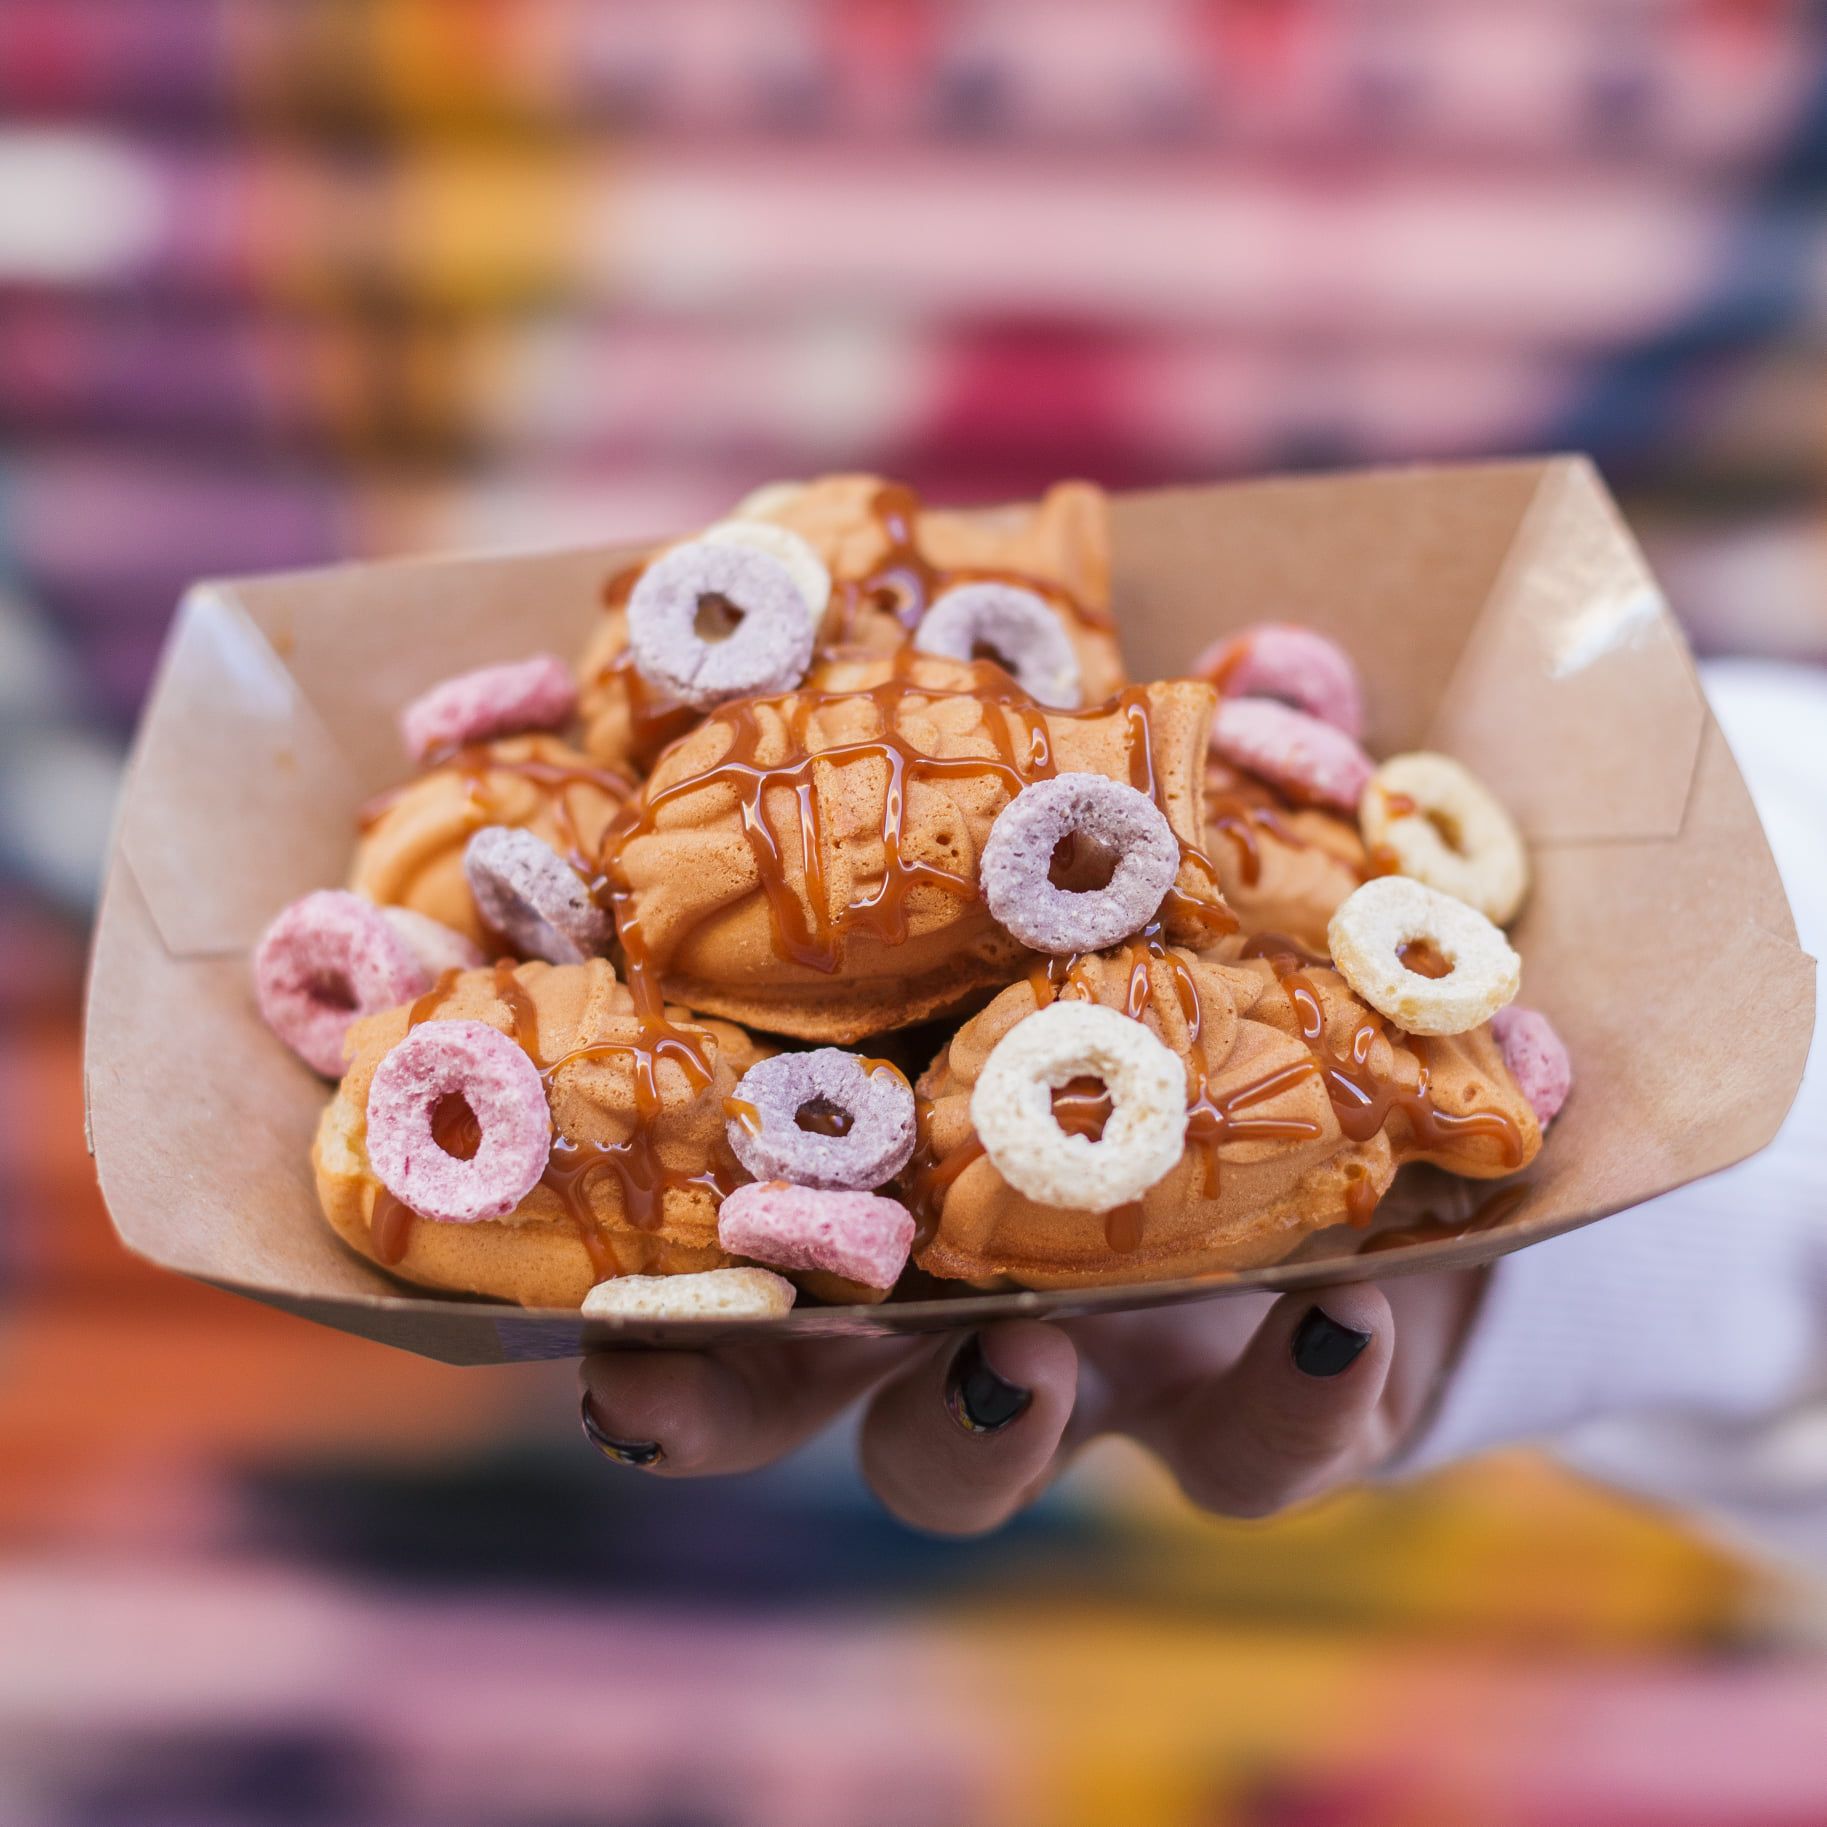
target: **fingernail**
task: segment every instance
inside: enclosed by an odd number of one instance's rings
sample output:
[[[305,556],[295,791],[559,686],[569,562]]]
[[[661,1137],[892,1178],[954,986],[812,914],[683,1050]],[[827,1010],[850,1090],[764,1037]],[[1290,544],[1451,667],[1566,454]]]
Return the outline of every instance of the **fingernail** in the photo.
[[[1372,1334],[1342,1325],[1316,1306],[1309,1309],[1297,1326],[1292,1339],[1292,1355],[1296,1368],[1306,1375],[1318,1378],[1334,1377],[1349,1368],[1370,1342]]]
[[[603,1429],[594,1414],[590,1398],[586,1393],[581,1402],[581,1420],[584,1433],[592,1445],[605,1457],[617,1463],[640,1468],[650,1468],[664,1459],[664,1450],[658,1442],[625,1441],[614,1438]]]
[[[1001,1377],[989,1364],[983,1352],[980,1334],[971,1333],[953,1358],[946,1380],[945,1403],[954,1420],[968,1433],[985,1434],[1000,1430],[1023,1414],[1032,1402],[1032,1392]]]

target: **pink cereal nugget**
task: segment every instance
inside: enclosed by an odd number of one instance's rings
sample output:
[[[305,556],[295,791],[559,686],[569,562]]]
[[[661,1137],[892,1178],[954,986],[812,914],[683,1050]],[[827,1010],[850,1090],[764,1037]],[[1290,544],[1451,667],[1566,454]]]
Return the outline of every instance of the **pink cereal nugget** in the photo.
[[[538,1182],[549,1161],[552,1127],[543,1081],[535,1064],[517,1044],[492,1027],[472,1019],[420,1023],[383,1057],[373,1077],[367,1104],[367,1147],[371,1165],[389,1191],[416,1214],[436,1222],[469,1223],[511,1214]],[[481,1136],[475,1154],[467,1160],[448,1153],[435,1139],[433,1125],[438,1105],[453,1095],[468,1105]]]
[[[404,746],[414,759],[423,762],[437,754],[470,743],[522,732],[560,729],[572,715],[577,701],[577,685],[567,664],[554,654],[541,653],[519,662],[488,666],[447,679],[411,701],[400,714],[399,725]]]
[[[825,1190],[772,1181],[743,1184],[725,1198],[719,1212],[718,1237],[723,1249],[777,1269],[825,1272],[875,1288],[892,1288],[907,1260],[916,1228],[911,1214],[896,1201],[868,1192]]]
[[[1268,698],[1294,706],[1357,740],[1363,734],[1364,698],[1358,671],[1351,657],[1333,641],[1311,629],[1291,624],[1262,622],[1210,645],[1193,664],[1193,675],[1212,681],[1225,698]]]
[[[1573,1078],[1569,1051],[1548,1018],[1537,1010],[1513,1004],[1499,1010],[1491,1019],[1491,1028],[1507,1067],[1544,1129],[1560,1111],[1570,1091]]]
[[[253,955],[253,978],[260,1013],[275,1033],[313,1069],[329,1078],[340,1077],[344,1069],[344,1036],[355,1019],[411,1000],[431,986],[432,975],[411,945],[371,902],[346,891],[322,890],[307,895],[283,909],[261,936]]]
[[[1254,774],[1300,802],[1354,810],[1375,768],[1356,740],[1329,723],[1269,699],[1233,698],[1220,701],[1213,719],[1209,747],[1226,762]]]

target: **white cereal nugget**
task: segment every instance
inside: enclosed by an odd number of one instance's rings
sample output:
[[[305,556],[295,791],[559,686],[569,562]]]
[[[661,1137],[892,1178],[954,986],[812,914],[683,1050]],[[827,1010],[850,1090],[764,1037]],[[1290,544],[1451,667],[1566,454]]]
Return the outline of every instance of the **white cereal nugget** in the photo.
[[[1359,824],[1367,845],[1388,851],[1401,873],[1463,901],[1500,925],[1511,920],[1528,891],[1530,875],[1525,843],[1507,810],[1472,772],[1450,756],[1427,750],[1392,756],[1374,772],[1359,801]]]
[[[632,1275],[612,1278],[589,1289],[580,1308],[585,1318],[674,1320],[679,1319],[743,1319],[779,1317],[793,1307],[797,1291],[789,1280],[760,1267],[742,1266],[665,1276]]]

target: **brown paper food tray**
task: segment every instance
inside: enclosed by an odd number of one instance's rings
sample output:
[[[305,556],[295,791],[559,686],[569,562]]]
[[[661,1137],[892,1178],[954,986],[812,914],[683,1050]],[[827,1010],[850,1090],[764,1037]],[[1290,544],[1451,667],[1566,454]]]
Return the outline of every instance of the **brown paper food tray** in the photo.
[[[616,1326],[554,1311],[411,1293],[338,1243],[319,1216],[306,1152],[326,1089],[261,1026],[248,983],[247,949],[279,905],[344,878],[357,806],[402,775],[394,712],[409,696],[453,670],[542,648],[576,652],[624,548],[338,568],[197,586],[179,611],[127,780],[93,951],[85,1067],[89,1131],[100,1182],[123,1244],[150,1261],[327,1324],[454,1363],[565,1356],[606,1344],[935,1329],[1016,1313],[1067,1315],[1479,1262],[1617,1211],[1743,1159],[1772,1138],[1798,1085],[1812,1027],[1813,986],[1765,839],[1665,604],[1594,470],[1582,458],[1188,488],[1114,500],[1115,598],[1134,675],[1172,675],[1215,633],[1257,618],[1300,620],[1340,636],[1367,674],[1373,753],[1423,746],[1453,751],[1496,787],[1527,831],[1537,882],[1515,937],[1525,960],[1525,999],[1549,1011],[1573,1050],[1578,1088],[1530,1173],[1508,1188],[1406,1170],[1370,1232],[1326,1231],[1278,1267],[1175,1283],[799,1310],[776,1322]]]

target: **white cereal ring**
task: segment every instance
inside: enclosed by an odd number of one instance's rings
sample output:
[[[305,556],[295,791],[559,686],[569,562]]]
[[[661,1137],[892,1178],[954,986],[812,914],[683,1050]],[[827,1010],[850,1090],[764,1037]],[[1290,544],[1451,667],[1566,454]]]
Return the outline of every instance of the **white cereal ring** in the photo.
[[[1131,1202],[1164,1177],[1182,1157],[1187,1122],[1185,1070],[1179,1058],[1141,1023],[1095,1003],[1057,1002],[1023,1019],[992,1049],[970,1098],[971,1120],[987,1156],[1009,1184],[1032,1200],[1058,1208],[1103,1212]],[[1052,1113],[1051,1092],[1078,1077],[1100,1078],[1112,1100],[1112,1110],[1099,1140],[1063,1131]]]
[[[695,539],[669,549],[642,571],[627,604],[629,647],[641,676],[698,709],[736,697],[781,694],[798,685],[812,657],[817,627],[800,582],[781,560],[749,543]],[[700,627],[700,618],[712,605],[723,605],[732,624],[720,629]]]
[[[713,525],[698,536],[703,542],[741,545],[764,553],[782,563],[797,584],[815,621],[822,620],[828,606],[832,587],[831,574],[811,544],[789,528],[763,518],[734,518]]]
[[[1508,923],[1520,906],[1529,886],[1529,863],[1521,834],[1506,810],[1475,775],[1451,757],[1434,752],[1415,752],[1392,757],[1375,770],[1359,801],[1359,823],[1366,843],[1391,854],[1400,872],[1471,905],[1499,924]]]
[[[634,1275],[614,1277],[589,1289],[580,1308],[586,1318],[664,1320],[687,1319],[730,1320],[779,1317],[792,1309],[797,1293],[793,1283],[765,1268],[742,1266],[663,1276]]]
[[[1464,1033],[1486,1022],[1514,998],[1520,987],[1521,961],[1499,928],[1473,907],[1407,876],[1384,876],[1366,882],[1340,903],[1329,924],[1328,941],[1335,966],[1362,999],[1409,1033],[1436,1036]],[[1432,977],[1411,970],[1401,957],[1402,947],[1426,940],[1449,967],[1444,975]]]

